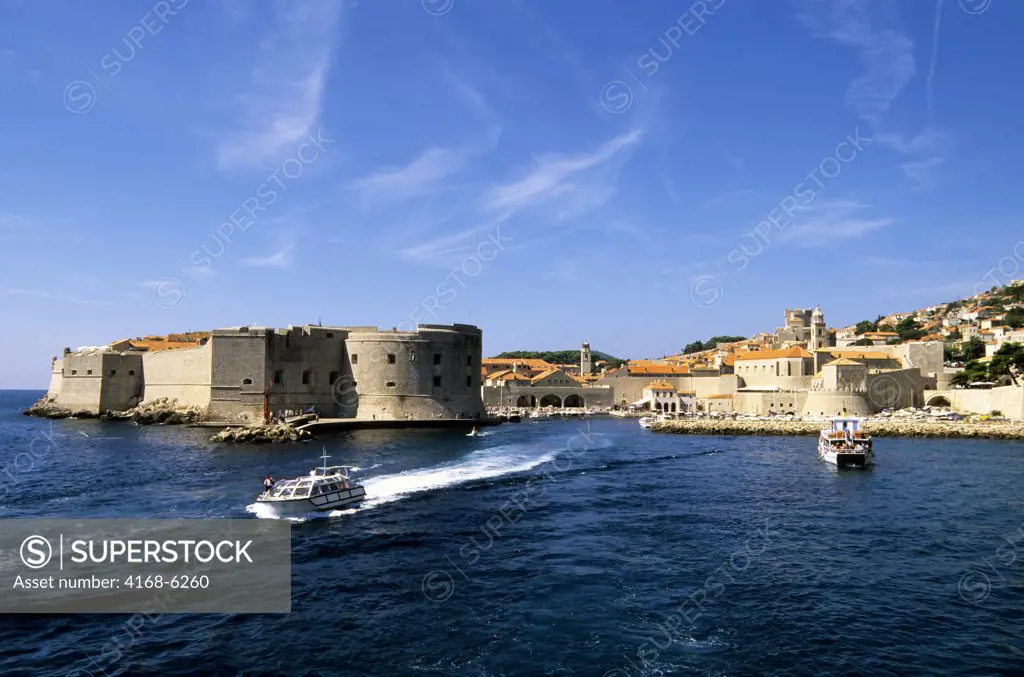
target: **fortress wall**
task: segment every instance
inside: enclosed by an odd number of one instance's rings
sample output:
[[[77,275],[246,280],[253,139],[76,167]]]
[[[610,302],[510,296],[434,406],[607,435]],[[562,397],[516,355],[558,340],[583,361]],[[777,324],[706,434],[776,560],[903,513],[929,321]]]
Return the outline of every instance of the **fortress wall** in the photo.
[[[385,419],[474,418],[484,414],[481,392],[480,368],[482,353],[482,335],[477,328],[465,325],[443,326],[421,325],[416,332],[353,331],[346,340],[347,355],[357,394],[356,416],[361,419]]]
[[[63,373],[63,360],[55,358],[51,365],[51,375],[47,392],[47,397],[58,398],[60,393]]]
[[[78,410],[87,410],[97,414],[101,411],[103,362],[103,355],[99,352],[89,352],[85,353],[66,353],[62,362],[62,371],[60,392],[57,402],[60,406]]]
[[[484,405],[489,406],[521,406],[530,407],[531,397],[536,399],[537,407],[545,395],[554,395],[558,397],[564,402],[565,398],[571,395],[582,397],[584,407],[610,407],[615,404],[613,387],[556,386],[546,387],[535,387],[518,385],[502,388],[495,386],[486,386],[482,388]],[[525,397],[523,404],[519,403],[519,397]]]
[[[812,417],[849,416],[866,416],[872,413],[866,397],[862,394],[829,392],[825,391],[809,391],[800,415]]]
[[[288,410],[303,411],[310,407],[315,407],[316,412],[325,417],[339,417],[339,407],[334,388],[342,388],[343,376],[351,376],[351,371],[346,368],[346,331],[340,328],[305,326],[275,331],[267,335],[267,381],[252,383],[259,386],[259,406],[262,413],[262,388],[270,382],[270,414],[275,417]]]
[[[122,411],[133,407],[141,401],[143,393],[143,356],[137,353],[118,353],[109,352],[101,354],[102,372],[100,394],[99,411],[109,410]]]
[[[918,367],[922,375],[940,377],[944,372],[944,344],[940,341],[929,341],[925,342],[912,342],[893,347],[902,349],[904,360],[904,368]]]
[[[83,409],[97,414],[107,410],[122,411],[139,404],[143,395],[144,372],[143,354],[135,352],[90,351],[81,353],[65,353],[64,358],[53,362],[49,394],[56,396],[57,404],[70,409]]]
[[[897,409],[911,407],[919,407],[924,405],[924,391],[928,388],[933,388],[935,384],[935,378],[923,376],[917,368],[887,371],[879,373],[869,373],[867,377],[867,397],[873,411],[877,412],[887,408]]]
[[[811,388],[812,376],[786,376],[788,377],[756,374],[747,375],[743,374],[738,374],[740,383],[740,387],[772,387],[777,386],[784,390],[799,390]]]
[[[937,397],[944,397],[948,400],[955,411],[963,413],[988,414],[997,409],[1005,416],[1018,419],[1024,419],[1024,387],[1011,385],[994,388],[988,390],[980,389],[964,389],[928,390],[922,395],[925,403],[932,401]]]
[[[143,397],[145,401],[151,401],[161,398],[172,398],[177,400],[179,405],[207,407],[210,402],[211,364],[211,344],[207,343],[193,348],[183,348],[142,353],[142,374],[144,382]]]
[[[263,422],[264,400],[263,392],[269,382],[266,346],[270,330],[265,328],[216,329],[206,345],[210,351],[209,415],[211,419],[230,422],[259,423]]]
[[[771,393],[763,392],[737,392],[733,399],[734,409],[739,412],[757,415],[764,415],[770,412],[780,413],[791,412],[799,415],[809,394],[805,391],[784,392]]]

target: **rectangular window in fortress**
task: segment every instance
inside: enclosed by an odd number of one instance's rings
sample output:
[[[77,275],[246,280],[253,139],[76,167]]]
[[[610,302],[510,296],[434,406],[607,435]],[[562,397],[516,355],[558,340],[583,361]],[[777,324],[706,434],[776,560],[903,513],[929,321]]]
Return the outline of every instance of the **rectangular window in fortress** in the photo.
[[[245,385],[251,385],[252,383],[252,379],[250,378],[245,378],[242,380],[242,384]]]
[[[336,382],[340,375],[340,373],[336,371],[332,371],[329,375],[329,384],[332,385]]]
[[[117,370],[113,369],[109,371],[111,376],[115,376],[116,375],[116,371]]]
[[[468,366],[472,366],[472,356],[467,356],[466,361],[466,365]]]
[[[73,375],[77,375],[77,370],[73,369],[71,371],[72,376]]]
[[[441,377],[439,376],[434,376],[433,379],[433,386],[436,387],[441,387]]]
[[[388,364],[395,364],[396,362],[396,358],[395,354],[388,354],[387,356],[387,360]]]
[[[133,376],[135,375],[135,371],[133,370],[129,370],[129,376]]]
[[[358,362],[358,354],[352,354],[351,357],[351,363],[353,364],[357,364]]]
[[[391,381],[387,381],[389,382],[386,382],[386,387],[395,387],[395,382]]]
[[[436,365],[440,365],[441,363],[441,354],[437,353],[435,353],[433,357],[433,364]]]
[[[311,381],[311,372],[308,370],[302,372],[302,385],[309,385]]]
[[[471,376],[467,376],[466,379],[466,386],[468,387],[472,387],[472,378]]]
[[[274,374],[273,382],[276,386],[282,384],[283,380],[283,371],[277,370]]]
[[[92,373],[93,373],[91,369],[90,369],[88,370],[87,371],[87,375],[92,375]]]

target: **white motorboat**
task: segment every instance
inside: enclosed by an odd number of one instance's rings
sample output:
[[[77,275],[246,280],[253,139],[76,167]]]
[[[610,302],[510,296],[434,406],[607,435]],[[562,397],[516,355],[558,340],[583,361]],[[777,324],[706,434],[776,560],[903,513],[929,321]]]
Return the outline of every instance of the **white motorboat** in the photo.
[[[478,430],[477,428],[473,428],[468,434],[467,432],[467,436],[474,437],[478,437],[483,436],[483,433]]]
[[[655,417],[648,416],[640,418],[639,423],[640,427],[646,429],[651,429],[656,420]]]
[[[822,429],[819,439],[818,452],[821,459],[840,468],[852,467],[857,468],[864,468],[872,466],[875,462],[872,446],[872,438],[866,431],[861,428],[861,420],[857,418],[837,418],[832,419],[829,427]]]
[[[280,515],[299,515],[311,512],[320,512],[357,506],[365,499],[366,493],[363,486],[352,483],[347,471],[353,466],[327,466],[328,457],[324,448],[322,467],[315,468],[306,476],[278,482],[258,497],[256,502],[267,506]]]

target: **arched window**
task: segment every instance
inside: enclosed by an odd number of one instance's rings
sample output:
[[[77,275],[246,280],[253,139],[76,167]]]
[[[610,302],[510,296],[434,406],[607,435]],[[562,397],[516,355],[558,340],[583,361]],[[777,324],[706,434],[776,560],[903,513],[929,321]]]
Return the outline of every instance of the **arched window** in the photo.
[[[251,378],[244,378],[242,381],[242,385],[251,385],[253,382]]]

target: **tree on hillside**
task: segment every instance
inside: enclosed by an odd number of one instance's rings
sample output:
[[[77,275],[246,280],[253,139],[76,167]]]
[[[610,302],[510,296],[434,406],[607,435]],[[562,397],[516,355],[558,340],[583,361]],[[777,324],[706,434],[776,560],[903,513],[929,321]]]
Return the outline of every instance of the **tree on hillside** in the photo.
[[[866,332],[872,332],[877,330],[877,323],[869,320],[864,320],[857,323],[855,330],[855,335],[860,335]]]
[[[912,317],[908,317],[898,323],[895,330],[899,335],[899,341],[905,341],[918,339],[926,335],[926,332],[920,329],[918,323]]]
[[[704,343],[705,349],[713,348],[720,344],[725,344],[745,340],[747,337],[739,336],[722,335],[724,336],[713,336]]]
[[[854,342],[853,346],[871,346],[875,343],[870,339],[866,338],[862,338]]]
[[[1024,311],[1016,307],[1007,312],[1004,319],[1004,324],[1009,327],[1014,329],[1018,329],[1024,326]]]
[[[686,345],[683,350],[683,354],[690,354],[702,351],[705,347],[702,341],[698,340]]]
[[[961,353],[964,359],[969,361],[979,359],[985,355],[985,343],[980,339],[976,337],[972,337],[971,339],[962,343]]]
[[[965,386],[973,382],[983,381],[987,381],[988,377],[988,369],[984,364],[974,360],[966,364],[963,370],[954,375],[951,380],[951,383],[956,386]]]
[[[1010,342],[1003,344],[995,353],[989,365],[989,377],[994,380],[1004,376],[1011,375],[1011,366],[1016,374],[1024,373],[1024,344]]]
[[[889,324],[878,324],[877,327],[877,331],[882,332],[894,332],[896,328]]]

